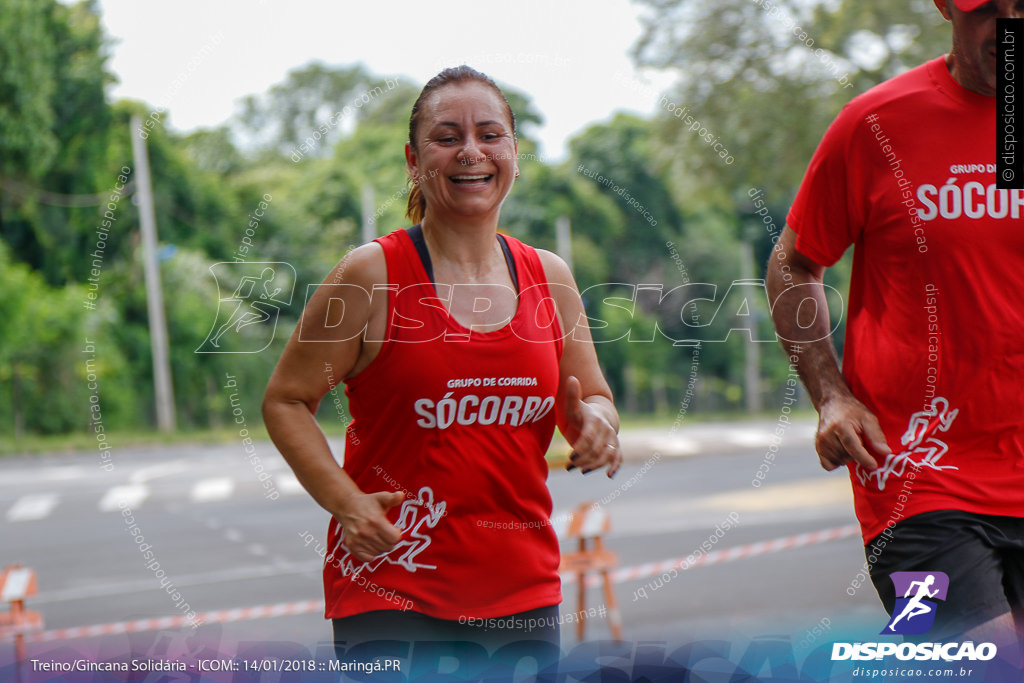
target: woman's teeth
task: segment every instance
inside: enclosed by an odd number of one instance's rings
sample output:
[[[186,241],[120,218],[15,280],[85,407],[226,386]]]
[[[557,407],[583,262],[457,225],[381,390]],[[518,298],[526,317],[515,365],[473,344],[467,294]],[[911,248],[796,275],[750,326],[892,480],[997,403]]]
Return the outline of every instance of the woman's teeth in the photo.
[[[488,181],[492,177],[489,175],[460,175],[451,177],[452,181],[459,184],[482,184]]]

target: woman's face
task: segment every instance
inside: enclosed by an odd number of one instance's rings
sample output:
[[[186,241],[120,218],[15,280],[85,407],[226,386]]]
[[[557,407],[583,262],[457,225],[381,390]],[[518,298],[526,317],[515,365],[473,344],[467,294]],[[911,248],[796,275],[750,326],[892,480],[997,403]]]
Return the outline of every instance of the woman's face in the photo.
[[[504,102],[494,90],[485,84],[472,81],[444,86],[430,93],[421,104],[414,148],[406,145],[406,157],[409,170],[418,183],[427,204],[426,215],[434,219],[442,219],[446,216],[484,219],[498,212],[513,183],[517,168],[517,147]]]

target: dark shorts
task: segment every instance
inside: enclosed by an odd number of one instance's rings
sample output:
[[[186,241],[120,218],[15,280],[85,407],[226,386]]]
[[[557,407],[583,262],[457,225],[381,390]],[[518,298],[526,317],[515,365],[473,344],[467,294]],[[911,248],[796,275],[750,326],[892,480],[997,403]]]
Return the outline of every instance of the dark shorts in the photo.
[[[392,657],[402,659],[421,671],[401,671],[418,675],[432,673],[428,670],[443,658],[455,658],[460,668],[455,675],[471,675],[471,670],[483,666],[491,667],[490,658],[496,658],[513,664],[524,658],[534,658],[539,670],[556,663],[560,656],[559,606],[555,605],[490,619],[479,619],[472,624],[436,618],[412,611],[380,610],[332,620],[336,655],[340,662],[371,661],[377,658]]]
[[[1011,611],[1019,627],[1024,621],[1024,518],[977,514],[953,510],[943,510],[918,514],[898,522],[889,530],[871,540],[865,548],[871,570],[872,581],[888,613],[892,615],[897,597],[889,573],[901,571],[939,571],[949,575],[948,597],[936,609],[935,624],[926,636],[927,640],[948,639]]]

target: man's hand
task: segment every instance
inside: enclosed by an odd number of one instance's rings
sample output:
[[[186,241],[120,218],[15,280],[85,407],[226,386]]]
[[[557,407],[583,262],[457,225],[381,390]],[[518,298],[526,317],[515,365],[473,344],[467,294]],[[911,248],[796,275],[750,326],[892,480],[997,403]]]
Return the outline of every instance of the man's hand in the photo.
[[[336,515],[344,530],[344,544],[354,558],[362,562],[367,562],[392,550],[402,537],[402,532],[389,521],[386,514],[389,509],[402,503],[405,499],[404,493],[396,492],[359,493],[350,499],[345,512]]]
[[[866,469],[873,470],[878,467],[878,459],[884,460],[886,455],[891,453],[877,419],[862,403],[851,396],[838,396],[826,400],[819,406],[819,421],[815,444],[821,465],[825,469],[830,471],[851,462],[856,462]]]
[[[567,437],[571,437],[573,452],[570,457],[571,463],[567,469],[578,467],[586,474],[605,465],[609,465],[608,474],[609,479],[618,471],[622,461],[617,433],[599,409],[583,400],[581,384],[576,377],[570,375],[566,381],[565,413],[567,420]]]

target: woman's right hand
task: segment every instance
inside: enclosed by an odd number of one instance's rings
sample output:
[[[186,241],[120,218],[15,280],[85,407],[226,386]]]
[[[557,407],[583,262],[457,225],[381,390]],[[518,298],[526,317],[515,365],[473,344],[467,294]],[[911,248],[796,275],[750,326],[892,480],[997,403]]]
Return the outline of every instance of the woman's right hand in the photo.
[[[405,494],[397,491],[389,492],[383,491],[374,493],[359,493],[350,498],[344,512],[335,515],[344,530],[344,545],[354,558],[362,562],[368,562],[379,556],[392,550],[401,539],[403,533],[389,521],[386,514],[389,509],[405,501]]]

